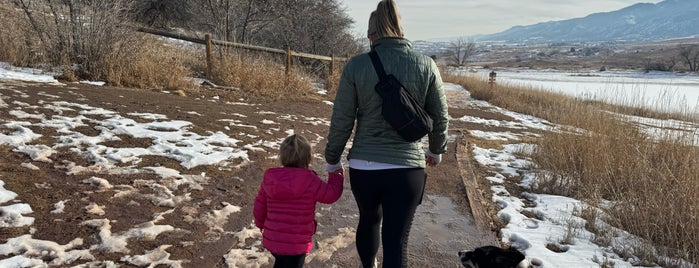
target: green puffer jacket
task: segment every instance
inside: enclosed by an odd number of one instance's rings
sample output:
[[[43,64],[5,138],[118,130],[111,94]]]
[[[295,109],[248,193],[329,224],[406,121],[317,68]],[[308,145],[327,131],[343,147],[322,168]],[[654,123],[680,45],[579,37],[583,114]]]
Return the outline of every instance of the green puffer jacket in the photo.
[[[381,112],[382,100],[373,87],[380,82],[367,53],[352,57],[345,66],[336,96],[325,152],[326,161],[331,164],[338,163],[355,126],[356,121],[353,143],[348,155],[348,159],[356,159],[384,163],[417,167],[425,167],[425,155],[420,141],[410,143],[404,140],[397,133],[384,119]],[[402,38],[382,38],[375,41],[372,46],[377,52],[387,74],[393,74],[418,102],[422,104],[434,121],[433,131],[428,134],[430,152],[442,155],[446,150],[448,119],[448,110],[441,78],[438,68],[431,58],[412,50],[410,41]]]

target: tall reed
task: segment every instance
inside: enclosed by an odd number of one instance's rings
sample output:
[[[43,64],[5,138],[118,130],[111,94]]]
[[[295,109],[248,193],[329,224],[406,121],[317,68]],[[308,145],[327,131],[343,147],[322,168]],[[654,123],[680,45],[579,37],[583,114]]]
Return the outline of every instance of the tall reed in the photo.
[[[680,263],[659,256],[679,257],[692,263],[699,263],[699,206],[699,148],[686,141],[694,139],[694,133],[687,131],[680,135],[649,137],[641,131],[642,126],[623,120],[608,111],[636,114],[638,110],[631,107],[621,107],[598,102],[579,99],[537,89],[501,84],[492,86],[480,78],[446,75],[444,80],[462,85],[476,98],[488,101],[495,105],[511,110],[540,117],[558,123],[577,127],[584,130],[579,132],[548,132],[536,141],[537,149],[530,155],[539,172],[538,181],[533,187],[533,191],[544,193],[569,196],[597,204],[609,204],[601,207],[606,213],[605,221],[642,238],[652,244],[657,251],[650,251],[642,245],[633,245],[634,255],[642,257],[646,262],[657,263],[666,267],[681,267]],[[652,113],[659,117],[669,117],[662,114]],[[692,115],[679,115],[692,119]]]

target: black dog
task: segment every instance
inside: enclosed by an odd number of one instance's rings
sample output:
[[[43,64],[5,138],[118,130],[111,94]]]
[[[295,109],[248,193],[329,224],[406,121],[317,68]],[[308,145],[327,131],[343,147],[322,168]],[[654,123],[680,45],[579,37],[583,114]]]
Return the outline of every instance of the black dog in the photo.
[[[460,251],[458,254],[464,267],[469,268],[524,268],[529,267],[529,263],[525,260],[525,256],[517,250],[512,248],[506,249],[493,246],[485,246],[477,248],[472,251]]]

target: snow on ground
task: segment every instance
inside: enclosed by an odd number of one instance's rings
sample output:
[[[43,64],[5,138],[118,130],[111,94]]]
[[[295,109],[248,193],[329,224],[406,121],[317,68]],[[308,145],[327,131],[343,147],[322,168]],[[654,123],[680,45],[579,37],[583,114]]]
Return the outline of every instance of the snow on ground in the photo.
[[[628,121],[633,122],[640,126],[643,133],[655,139],[671,139],[681,141],[688,145],[699,146],[699,124],[695,123],[670,119],[665,120],[617,114],[620,117]]]
[[[507,224],[501,231],[501,240],[524,252],[528,258],[542,259],[543,267],[600,267],[603,262],[613,262],[615,267],[637,267],[638,257],[623,257],[616,254],[614,250],[636,243],[639,239],[621,230],[614,230],[611,246],[605,247],[590,242],[595,236],[583,228],[585,221],[574,212],[584,208],[591,208],[587,203],[567,197],[526,192],[537,178],[530,168],[534,165],[530,161],[519,157],[534,148],[532,144],[519,143],[522,137],[537,135],[529,133],[516,134],[509,132],[490,132],[470,130],[471,135],[484,139],[510,141],[500,149],[489,149],[473,146],[474,157],[481,165],[493,168],[494,172],[485,179],[491,182],[492,200],[502,208],[497,215]],[[561,131],[571,128],[560,126],[556,126],[544,120],[503,110],[481,101],[472,101],[472,105],[493,111],[499,111],[515,119],[515,121],[502,121],[465,116],[454,120],[459,120],[482,124],[486,126],[498,126],[519,129],[531,128],[550,131]],[[696,124],[672,120],[659,120],[635,117],[627,117],[628,121],[635,122],[650,135],[656,137],[668,137],[667,132],[673,133],[677,136],[690,137],[692,142],[698,147],[697,138],[699,131]],[[525,192],[520,196],[513,196],[504,186],[507,179],[513,175],[523,178],[519,185]],[[451,84],[446,90],[465,90]],[[546,246],[558,248],[561,252],[553,252]],[[524,215],[537,215],[535,219]],[[695,267],[688,263],[686,267]]]
[[[0,79],[19,80],[19,81],[34,82],[53,84],[58,85],[63,85],[59,82],[53,77],[54,74],[50,73],[46,73],[40,70],[27,68],[23,68],[15,67],[3,62],[0,62]]]
[[[158,181],[138,180],[133,184],[144,186],[154,193],[142,194],[135,187],[127,185],[115,185],[103,178],[91,177],[81,182],[95,188],[96,192],[113,191],[116,198],[140,195],[157,205],[165,207],[174,207],[189,200],[189,191],[201,190],[209,178],[204,174],[189,174],[165,167],[133,167],[145,156],[160,156],[177,160],[185,170],[202,165],[216,165],[229,168],[233,165],[242,165],[249,162],[248,152],[279,148],[280,140],[259,140],[248,145],[221,132],[213,132],[203,135],[190,131],[191,122],[168,119],[166,115],[135,112],[122,116],[116,112],[75,102],[55,101],[58,97],[44,92],[39,94],[47,98],[37,106],[15,101],[11,103],[15,108],[8,113],[16,119],[4,122],[2,127],[9,130],[0,134],[0,144],[13,147],[15,151],[28,155],[35,161],[52,162],[49,157],[56,153],[56,149],[65,148],[91,159],[94,164],[87,166],[65,161],[54,164],[70,175],[86,172],[105,171],[111,174],[130,174],[139,173],[154,174],[162,179]],[[170,254],[165,251],[170,245],[162,245],[147,252],[128,252],[127,245],[134,240],[154,240],[162,232],[182,232],[172,226],[158,224],[163,214],[153,215],[153,220],[141,223],[128,230],[117,233],[111,231],[111,219],[104,218],[84,221],[80,224],[92,228],[99,237],[99,244],[87,245],[88,250],[76,250],[75,247],[86,248],[80,237],[63,246],[54,242],[35,239],[29,234],[11,239],[0,245],[0,255],[13,256],[0,261],[0,267],[32,267],[49,265],[66,266],[78,260],[91,261],[77,267],[119,267],[115,263],[96,260],[90,251],[112,252],[129,254],[119,260],[138,266],[155,266],[161,264],[171,267],[180,267],[188,260],[169,260]],[[20,203],[21,196],[4,187],[4,182],[0,179],[0,227],[32,226],[35,218],[28,216],[33,212],[29,204]],[[222,209],[211,212],[201,219],[185,216],[184,221],[204,221],[209,228],[206,236],[215,241],[224,233],[223,226],[229,218],[240,212],[240,207],[225,202]],[[43,83],[57,84],[50,75],[33,74],[38,71],[21,70],[17,71],[0,68],[0,78]],[[119,141],[122,137],[150,139],[151,145],[145,148],[116,148],[103,145],[109,141]],[[54,129],[57,134],[54,145],[29,145],[43,136],[30,130],[29,126]],[[317,125],[329,125],[328,119],[276,114],[270,112],[262,112],[276,116],[281,120],[292,120]],[[272,258],[258,244],[258,248],[238,249],[240,255],[258,255],[258,265],[264,265],[263,260]],[[91,203],[83,208],[84,212],[98,216],[105,215],[104,204]],[[101,133],[92,137],[84,134],[74,129],[82,126],[92,126]],[[71,200],[63,200],[53,205],[51,213],[60,214]],[[261,123],[270,125],[269,133],[276,132],[293,133],[293,130],[283,130],[273,127],[278,124],[270,120],[266,120]],[[255,226],[240,232],[259,239],[260,231]],[[58,114],[50,118],[33,112],[42,109],[48,109]],[[0,91],[0,107],[8,109],[7,97]],[[244,132],[247,126],[238,126],[232,117],[227,124]],[[23,167],[30,169],[39,168],[30,163],[22,163]],[[181,186],[188,187],[184,194],[175,194]],[[317,144],[320,137],[309,136],[310,140]],[[12,90],[14,94],[27,95],[18,90]],[[243,102],[230,105],[251,105]],[[246,115],[239,114],[233,116],[242,118]],[[247,137],[257,138],[246,133]]]
[[[247,151],[277,149],[281,140],[259,140],[248,145],[221,132],[200,135],[188,130],[192,124],[186,121],[170,120],[164,115],[133,112],[126,117],[115,112],[78,103],[52,101],[49,94],[44,94],[47,98],[40,107],[16,102],[18,108],[11,113],[17,119],[3,124],[13,132],[0,135],[0,142],[32,157],[36,161],[49,161],[56,148],[67,147],[94,160],[94,165],[86,167],[71,162],[57,163],[65,168],[67,174],[78,174],[87,170],[123,173],[150,173],[171,180],[137,182],[159,192],[145,196],[155,204],[171,208],[189,199],[189,194],[175,195],[172,190],[184,184],[192,191],[200,189],[207,180],[206,174],[183,174],[176,170],[160,167],[131,168],[117,166],[124,163],[138,163],[143,156],[152,155],[176,159],[185,169],[201,165],[217,165],[224,166],[249,161]],[[487,139],[497,139],[513,142],[500,150],[472,147],[476,160],[483,165],[495,168],[496,172],[485,178],[492,183],[492,200],[502,208],[498,214],[508,225],[502,229],[502,240],[525,252],[528,257],[541,259],[544,267],[598,267],[603,261],[613,261],[616,267],[631,267],[636,259],[617,256],[610,247],[602,247],[590,242],[591,234],[582,228],[571,234],[568,228],[571,224],[580,225],[583,221],[573,211],[588,206],[581,201],[559,196],[542,195],[525,192],[536,176],[527,169],[532,165],[528,160],[519,158],[517,152],[530,149],[532,145],[519,143],[522,137],[538,137],[532,133],[471,131],[471,134]],[[122,232],[112,233],[110,219],[96,219],[84,221],[80,224],[93,228],[100,242],[80,251],[76,247],[85,248],[82,238],[75,238],[64,246],[55,242],[35,239],[29,234],[10,239],[0,246],[0,255],[13,256],[0,261],[0,267],[66,266],[79,259],[91,261],[77,267],[119,267],[114,262],[96,260],[90,251],[95,250],[128,254],[119,260],[138,266],[153,267],[160,264],[171,267],[180,267],[188,260],[170,260],[170,254],[164,250],[172,245],[163,245],[146,252],[128,252],[127,243],[136,240],[153,240],[163,232],[182,232],[172,226],[157,224],[171,210],[153,215],[151,221],[144,222]],[[257,241],[252,245],[231,250],[224,258],[229,267],[260,267],[274,260],[260,245],[261,232],[252,224],[234,233],[242,246],[248,238]],[[469,100],[472,105],[498,111],[515,119],[511,121],[488,120],[474,117],[465,117],[455,119],[491,126],[502,126],[514,129],[533,129],[549,131],[562,131],[569,128],[556,125],[541,119],[500,109],[484,102]],[[31,207],[23,203],[6,204],[21,199],[0,181],[0,226],[32,226]],[[346,247],[353,238],[353,228],[339,230],[339,235],[332,237],[318,237],[319,248],[308,259],[330,259],[334,248]],[[213,239],[223,233],[222,223],[240,211],[240,207],[225,202],[220,210],[212,211],[204,219],[184,218],[185,221],[205,220],[210,225],[208,234]],[[139,193],[131,186],[117,185],[98,177],[92,177],[81,182],[92,186],[97,191],[113,190],[115,198]],[[42,136],[28,128],[29,124],[55,129],[59,135],[53,147],[26,145]],[[153,142],[148,148],[114,148],[103,145],[104,141],[118,140],[120,136],[149,139]],[[525,191],[522,196],[512,196],[503,185],[507,179],[507,175],[520,175],[523,179],[520,185]],[[48,109],[59,112],[73,111],[74,116],[63,115],[47,118],[27,112],[34,109]],[[300,120],[328,126],[328,120],[320,118],[304,118],[292,115],[279,115],[277,120]],[[102,131],[96,136],[87,136],[73,129],[89,124]],[[223,122],[242,133],[251,128],[232,118]],[[19,78],[48,83],[56,83],[46,77],[26,74]],[[0,68],[0,79],[16,79],[18,73]],[[616,239],[620,245],[634,239],[621,231]],[[54,204],[53,213],[61,213],[69,199]],[[99,214],[102,205],[93,203],[84,210]],[[276,122],[264,122],[271,130],[289,134],[289,130],[274,129]],[[654,126],[659,124],[632,117],[630,120]],[[458,86],[447,83],[447,90],[466,91]],[[563,252],[555,253],[546,247],[555,244]],[[526,210],[537,215],[536,219],[525,217]],[[0,108],[8,106],[0,94]],[[525,202],[535,203],[535,207],[524,207]],[[315,144],[323,137],[311,137]],[[252,105],[240,102],[231,105]]]

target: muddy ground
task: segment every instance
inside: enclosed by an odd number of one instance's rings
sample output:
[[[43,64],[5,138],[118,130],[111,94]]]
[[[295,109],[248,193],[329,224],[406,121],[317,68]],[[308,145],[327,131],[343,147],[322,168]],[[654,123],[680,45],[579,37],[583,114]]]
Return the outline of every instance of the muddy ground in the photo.
[[[282,131],[265,131],[266,126],[260,122],[282,115],[296,115],[300,120],[278,120],[277,129],[291,129],[320,139],[315,149],[317,156],[322,156],[326,125],[313,123],[302,118],[329,120],[332,107],[322,101],[331,100],[331,96],[318,95],[292,100],[251,97],[243,92],[206,88],[181,96],[173,93],[75,84],[61,86],[5,81],[0,81],[0,91],[10,107],[0,109],[0,119],[3,123],[18,119],[9,113],[14,106],[21,104],[37,105],[45,101],[47,94],[55,101],[74,102],[107,109],[125,115],[135,112],[167,115],[167,119],[193,122],[191,130],[202,135],[220,131],[250,144],[259,139],[278,140],[287,135]],[[0,242],[32,232],[33,238],[65,244],[80,236],[88,242],[98,239],[94,229],[79,223],[99,218],[119,219],[112,223],[112,232],[123,231],[136,224],[149,221],[153,215],[171,209],[152,204],[146,200],[115,199],[110,192],[97,193],[80,181],[95,176],[106,178],[113,184],[132,185],[138,180],[152,179],[150,174],[110,175],[102,171],[67,176],[64,167],[56,163],[67,160],[86,167],[92,164],[90,159],[67,150],[58,149],[50,158],[52,163],[36,161],[8,146],[0,146],[0,177],[5,183],[5,188],[17,193],[21,201],[30,204],[34,212],[30,215],[36,219],[33,227],[0,228]],[[166,214],[160,224],[169,224],[187,232],[164,232],[152,240],[129,241],[129,251],[140,254],[164,244],[173,245],[167,249],[171,260],[186,260],[184,267],[226,267],[223,257],[233,248],[251,249],[260,241],[239,241],[235,234],[249,227],[252,221],[252,206],[264,169],[277,164],[271,157],[276,151],[249,151],[250,161],[233,167],[199,166],[187,171],[178,161],[163,157],[144,157],[138,166],[163,166],[191,174],[205,173],[210,179],[201,190],[191,191],[191,200],[174,208],[174,212]],[[475,225],[456,157],[457,146],[467,146],[469,139],[463,130],[487,127],[454,122],[451,126],[449,150],[439,167],[427,169],[428,177],[427,195],[416,216],[410,239],[410,267],[460,267],[456,251],[484,245],[497,245],[496,230]],[[324,248],[332,254],[326,257],[316,256],[306,267],[359,267],[353,243],[353,230],[357,221],[357,211],[346,179],[343,197],[333,206],[319,206],[318,214],[319,230],[316,238],[319,242],[330,237],[346,237],[342,242],[334,242],[335,251]],[[182,221],[183,216],[203,217],[206,212],[222,209],[223,201],[241,207],[241,211],[229,217],[223,228],[225,232],[212,236],[204,221]],[[469,108],[466,93],[450,92],[450,116],[457,117],[468,115],[496,119],[502,115]],[[150,141],[131,137],[121,137],[120,141],[108,146],[124,148],[149,146]],[[33,127],[33,132],[45,135],[32,143],[52,145],[56,130]],[[249,136],[223,122],[232,114],[237,114],[241,124],[259,126],[245,131]],[[136,267],[120,261],[121,254],[92,252],[100,260],[111,260],[124,267]],[[85,213],[84,207],[91,202],[105,205],[106,215],[100,216]],[[51,214],[56,202],[69,199],[63,214]],[[87,136],[99,133],[96,126],[81,126],[79,131]],[[313,168],[322,174],[324,162],[321,157],[314,159]],[[473,163],[471,175],[482,176],[488,172]],[[32,163],[40,169],[32,170],[21,167],[21,163]],[[32,112],[55,116],[54,111],[38,110]],[[233,103],[246,103],[255,105],[237,105]],[[141,205],[133,207],[133,200]]]

